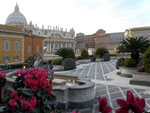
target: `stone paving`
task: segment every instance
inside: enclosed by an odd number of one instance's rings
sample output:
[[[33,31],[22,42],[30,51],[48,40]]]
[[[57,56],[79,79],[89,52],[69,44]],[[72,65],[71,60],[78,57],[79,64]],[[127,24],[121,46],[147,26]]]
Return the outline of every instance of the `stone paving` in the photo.
[[[116,102],[116,100],[117,98],[124,99],[126,98],[126,92],[129,90],[136,96],[145,98],[146,102],[146,105],[145,110],[149,111],[150,109],[150,94],[146,94],[147,89],[143,88],[129,87],[125,85],[123,86],[111,84],[110,83],[113,79],[113,78],[106,76],[110,73],[114,71],[116,71],[115,66],[116,60],[111,60],[113,61],[103,62],[94,62],[86,64],[80,64],[75,70],[59,72],[54,72],[64,75],[72,75],[77,76],[81,79],[89,78],[93,80],[92,81],[96,80],[98,82],[95,82],[96,84],[95,88],[96,92],[96,106],[97,104],[96,110],[98,110],[98,98],[99,96],[104,97],[106,97],[108,101],[108,103],[113,109],[112,113],[116,113],[115,112],[119,107]],[[98,111],[95,112],[98,113]]]

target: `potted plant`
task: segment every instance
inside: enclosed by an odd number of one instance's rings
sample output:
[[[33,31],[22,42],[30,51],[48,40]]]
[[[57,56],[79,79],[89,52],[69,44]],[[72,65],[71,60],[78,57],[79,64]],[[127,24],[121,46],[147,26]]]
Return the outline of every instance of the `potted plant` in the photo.
[[[6,75],[5,74],[0,72],[0,103],[1,103],[4,97],[4,87],[6,83],[6,77],[5,79]]]
[[[51,93],[52,87],[52,79],[48,79],[49,74],[48,70],[41,69],[37,68],[33,69],[20,71],[18,71],[14,74],[18,77],[17,78],[14,84],[15,91],[12,92],[11,96],[7,97],[7,98],[4,105],[4,112],[7,113],[5,112],[11,113],[9,112],[16,113],[23,113],[21,112],[28,113],[49,113],[53,111],[54,110],[55,98]]]

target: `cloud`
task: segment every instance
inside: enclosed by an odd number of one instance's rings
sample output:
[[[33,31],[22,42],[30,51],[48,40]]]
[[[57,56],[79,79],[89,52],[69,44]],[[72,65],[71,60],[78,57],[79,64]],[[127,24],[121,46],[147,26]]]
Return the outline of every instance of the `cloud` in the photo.
[[[75,29],[76,33],[81,32],[85,33],[86,34],[91,34],[95,32],[99,29],[103,29],[107,32],[118,32],[126,30],[124,29],[140,26],[146,26],[150,25],[150,20],[149,22],[150,14],[150,6],[149,8],[150,1],[148,0],[18,0],[18,3],[20,7],[20,11],[26,16],[28,23],[31,19],[33,23],[33,24],[37,24],[40,26],[45,25],[46,27],[49,25],[57,25],[61,27],[68,28],[68,29],[73,27]],[[1,4],[3,4],[0,8],[0,13],[1,15],[0,22],[3,23],[5,22],[6,18],[13,10],[16,3],[16,0],[4,0],[6,1],[1,1]]]

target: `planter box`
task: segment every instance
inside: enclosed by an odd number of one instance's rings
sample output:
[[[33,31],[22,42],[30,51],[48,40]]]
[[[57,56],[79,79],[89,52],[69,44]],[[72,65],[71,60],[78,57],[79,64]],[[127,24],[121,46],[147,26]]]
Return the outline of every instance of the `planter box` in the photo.
[[[64,66],[62,65],[53,65],[53,70],[56,71],[60,71],[64,70]]]
[[[91,59],[83,59],[81,60],[76,61],[80,64],[91,63]]]
[[[133,79],[145,81],[149,81],[150,83],[150,73],[142,72],[135,72],[131,75],[133,75]]]
[[[133,73],[133,78],[134,79],[130,80],[130,84],[139,85],[150,86],[150,73],[142,72],[137,72]]]
[[[132,78],[132,74],[136,72],[137,68],[136,70],[136,67],[130,67],[120,66],[119,68],[121,73],[120,76]]]

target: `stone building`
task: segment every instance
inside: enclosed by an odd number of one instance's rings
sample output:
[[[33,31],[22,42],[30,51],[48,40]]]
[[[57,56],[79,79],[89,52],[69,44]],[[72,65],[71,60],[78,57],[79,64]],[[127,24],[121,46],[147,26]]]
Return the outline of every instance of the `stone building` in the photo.
[[[139,27],[131,28],[132,33],[133,31],[134,37],[144,37],[149,39],[150,41],[150,26],[146,26],[148,27]],[[124,33],[124,37],[127,38],[129,37],[129,31],[127,28]]]
[[[109,35],[105,34],[104,35],[96,36],[95,39],[95,49],[100,48],[107,48],[109,43]]]
[[[124,33],[122,32],[116,32],[114,33],[107,33],[107,34],[109,37],[108,44],[107,48],[111,54],[116,54],[117,50],[116,50],[119,45],[120,45],[124,38]]]
[[[44,41],[44,47],[46,47],[45,53],[50,54],[56,54],[54,53],[58,50],[56,49],[65,48],[73,48],[71,49],[75,50],[75,39],[70,38],[66,38],[68,39],[62,37],[59,35],[55,35],[53,36],[52,36],[48,38],[47,37]]]
[[[105,34],[105,31],[103,29],[99,29],[97,32],[91,35],[84,35],[84,33],[78,33],[75,38],[76,40],[76,50],[79,54],[82,50],[82,49],[86,48],[87,49],[94,49],[95,47],[95,42],[96,44],[95,39],[95,38],[104,34]]]
[[[20,28],[15,27],[11,26],[4,25],[0,25],[0,64],[4,64],[6,63],[10,64],[14,63],[12,64],[20,63],[24,62],[24,35],[25,35],[24,31]]]
[[[86,48],[86,44],[84,38],[84,34],[82,33],[78,33],[75,38],[76,43],[75,50],[77,54],[80,54],[83,48],[84,50]]]
[[[13,29],[17,29],[21,30],[18,32],[22,32],[22,55],[23,56],[19,55],[18,54],[19,58],[23,57],[22,58],[22,62],[29,56],[34,54],[38,52],[38,53],[43,54],[43,41],[45,38],[46,37],[39,36],[34,34],[26,28],[27,26],[27,21],[25,17],[20,11],[18,5],[16,4],[14,11],[8,16],[5,23],[7,25],[2,25],[8,28],[12,28],[8,30],[10,36]],[[13,34],[12,37],[14,37]],[[18,43],[14,43],[16,44]],[[19,45],[21,45],[20,43]],[[15,46],[17,45],[13,45]]]
[[[30,43],[30,45],[26,46],[25,51],[27,56],[25,56],[25,58],[31,54],[32,53],[32,55],[35,51],[39,51],[42,55],[43,53],[43,49],[46,48],[44,52],[50,54],[54,54],[56,50],[62,47],[70,47],[74,49],[75,49],[75,32],[73,28],[71,28],[68,32],[67,29],[60,28],[57,26],[49,26],[46,28],[45,29],[43,25],[42,28],[40,28],[36,25],[33,25],[31,21],[29,24],[28,24],[26,19],[24,15],[20,12],[18,4],[17,3],[14,10],[7,18],[5,24],[10,26],[14,26],[18,27],[23,28],[27,35],[24,36],[26,37],[25,40],[28,40],[24,42],[27,44],[26,42]],[[32,43],[34,45],[31,45],[31,41]],[[43,38],[45,37],[45,39]],[[30,49],[31,47],[31,51]],[[31,52],[29,52],[30,50]],[[44,42],[43,40],[44,39]]]
[[[25,34],[24,39],[24,59],[27,59],[28,57],[37,53],[41,53],[39,54],[43,55],[43,39],[44,41],[45,37],[43,37],[31,34]]]

